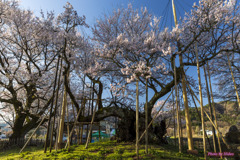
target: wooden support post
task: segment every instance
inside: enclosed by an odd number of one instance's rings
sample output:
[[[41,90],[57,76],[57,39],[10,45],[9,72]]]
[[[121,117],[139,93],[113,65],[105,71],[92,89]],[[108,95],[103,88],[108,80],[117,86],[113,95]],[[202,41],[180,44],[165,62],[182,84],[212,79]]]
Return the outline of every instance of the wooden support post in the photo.
[[[92,102],[91,106],[92,104],[91,109],[91,114],[93,115],[94,110],[93,106],[94,102],[94,93],[95,83],[92,82]],[[90,131],[90,144],[92,140],[92,128]],[[90,126],[90,128],[91,128],[91,127]]]
[[[40,127],[42,123],[47,117],[46,115],[40,122],[36,128],[27,141],[23,147],[20,151],[19,154],[22,152],[30,141],[33,136],[36,132],[39,127]]]
[[[139,137],[139,87],[138,82],[139,84],[138,80],[139,81],[137,78],[136,83],[136,149],[137,159],[139,159],[139,139],[138,141]]]
[[[69,131],[70,133],[69,129],[70,131],[69,124],[69,117],[68,104],[66,107],[66,112],[67,112],[66,116],[67,120],[67,128],[68,140],[67,138],[68,146],[68,150],[69,152],[70,143],[70,139],[71,139],[70,135]],[[72,128],[73,130],[75,129],[73,128]]]
[[[173,123],[174,131],[173,129],[174,142],[175,147],[177,145],[176,140],[176,131],[175,118],[175,105],[174,98],[174,94],[172,94],[172,98],[173,110],[172,108],[173,114],[173,119],[174,119]]]
[[[51,123],[52,113],[53,106],[54,102],[55,95],[55,91],[58,77],[58,71],[60,59],[60,57],[58,54],[58,59],[56,69],[54,82],[53,91],[51,104],[49,117],[48,121],[47,132],[46,138],[44,146],[44,153],[46,153],[48,145],[49,139],[49,132]]]
[[[208,100],[209,106],[210,115],[213,120],[214,118],[213,119],[213,114],[212,103],[211,102],[209,90],[207,77],[206,72],[205,66],[202,68],[204,68],[204,72],[206,87]],[[217,151],[217,147],[216,149],[217,144],[216,143],[216,138],[215,129],[212,125],[213,140],[214,151],[216,154]]]
[[[70,139],[71,139],[72,134],[77,123],[77,121],[79,118],[81,111],[81,109],[79,109],[76,120],[73,125],[72,129],[70,133],[69,138],[67,141]],[[68,145],[68,141],[65,146],[65,150],[66,149]]]
[[[177,117],[177,125],[178,137],[179,153],[183,152],[182,151],[181,142],[181,138],[180,123],[181,123],[180,120],[180,108],[178,102],[178,93],[177,82],[176,71],[175,60],[175,56],[173,60],[174,74],[175,90],[176,107]]]
[[[235,79],[233,73],[230,60],[229,55],[227,52],[228,63],[232,78],[233,81],[236,94],[238,103],[238,109],[240,109],[240,100],[237,87]]]
[[[97,106],[98,105],[96,105],[93,112],[92,119],[91,121],[90,128],[88,136],[85,147],[85,149],[87,149],[89,141],[91,137],[92,127],[93,121],[94,123],[95,114]]]
[[[228,144],[227,144],[221,133],[214,123],[213,122],[207,112],[204,111],[204,112],[210,121],[217,131],[221,136],[222,139],[224,143],[227,147],[229,150],[230,148]],[[192,91],[191,92],[195,98],[198,102],[199,103],[201,102],[199,100],[190,87],[188,88]]]
[[[148,155],[148,80],[146,77],[146,86],[145,84],[146,88],[146,100],[145,105],[146,103],[145,110],[145,127],[146,131],[145,138],[145,151]]]
[[[179,61],[182,74],[182,88],[184,104],[185,112],[186,128],[187,137],[188,141],[188,148],[189,150],[193,150],[193,144],[192,133],[192,129],[190,117],[189,110],[188,102],[186,88],[186,80],[184,74],[184,68],[182,54],[179,54]],[[177,18],[176,11],[175,7],[174,0],[172,0],[172,4],[174,19],[175,25],[177,28]],[[179,48],[179,50],[181,50],[180,48],[180,44],[178,41],[178,44],[177,44]]]
[[[195,108],[197,112],[198,116],[200,120],[201,121],[202,121],[201,118],[201,116],[199,112],[195,101],[193,95],[197,98],[197,97],[194,93],[189,84],[187,80],[186,79],[186,83],[190,91],[191,96],[195,106]],[[210,147],[211,150],[213,150],[211,144],[210,140],[207,134],[206,135],[206,131],[205,130],[205,135],[208,141],[208,143]],[[199,103],[200,105],[200,101],[197,99]]]
[[[201,114],[202,127],[203,133],[203,138],[204,152],[204,156],[205,160],[207,159],[207,154],[206,143],[205,136],[206,138],[205,133],[205,127],[204,118],[203,103],[202,93],[201,80],[200,69],[199,65],[198,52],[197,47],[197,43],[195,43],[195,50],[197,65],[198,78],[199,84],[199,94],[200,98]]]
[[[53,122],[51,135],[50,140],[50,153],[52,149],[51,145],[52,147],[53,135],[54,127],[56,119],[56,114],[58,105],[57,101],[58,103],[58,98],[60,86],[61,77],[62,69],[62,63],[63,59],[61,57],[60,69],[58,77],[58,82],[56,94],[55,103],[54,114],[55,112]],[[57,137],[55,137],[55,150],[57,150]]]
[[[84,73],[83,86],[83,97],[82,104],[83,110],[82,115],[84,118],[85,114],[85,105],[86,101],[85,92],[85,88],[86,76]],[[80,140],[80,144],[82,144],[83,140],[83,127],[84,127],[82,123],[81,127]]]
[[[64,82],[64,92],[62,104],[62,108],[60,118],[59,131],[58,138],[57,142],[58,148],[61,148],[63,136],[64,125],[65,115],[67,103],[67,92],[66,87]],[[69,73],[69,72],[68,70],[66,74],[68,75],[64,75],[64,81],[68,81]]]
[[[191,94],[192,99],[194,103],[196,111],[197,111],[197,114],[200,120],[201,122],[202,120],[202,119],[197,107],[196,103],[193,96],[192,91],[193,90],[189,89]],[[212,149],[212,148],[210,140],[207,134],[206,135],[206,131],[205,130],[205,135],[208,141],[208,143],[210,147],[211,151]],[[188,88],[190,88],[189,84],[188,83],[187,81]]]
[[[207,69],[209,81],[209,84],[211,96],[212,103],[213,111],[214,118],[216,127],[218,128],[217,119],[215,105],[213,97],[213,95],[211,83],[211,74],[210,76],[208,61],[207,63]],[[220,153],[222,153],[221,144],[219,132],[217,131],[218,144]],[[222,154],[221,157],[222,159]]]
[[[72,107],[74,118],[74,123],[76,121],[76,117],[75,112],[73,101],[71,101],[72,105]],[[78,141],[79,136],[78,133],[78,129],[76,129],[77,139],[77,144],[79,144]],[[75,129],[75,128],[76,127],[72,128]]]
[[[180,126],[179,124],[180,130],[180,136],[181,144],[183,144],[183,130],[182,127],[183,129],[182,123],[183,125],[182,121],[182,117],[180,113],[179,115],[180,119]],[[178,97],[179,101],[179,112],[181,112],[181,105],[183,105],[183,103],[181,103],[180,98],[181,97]],[[180,96],[179,92],[178,93]]]

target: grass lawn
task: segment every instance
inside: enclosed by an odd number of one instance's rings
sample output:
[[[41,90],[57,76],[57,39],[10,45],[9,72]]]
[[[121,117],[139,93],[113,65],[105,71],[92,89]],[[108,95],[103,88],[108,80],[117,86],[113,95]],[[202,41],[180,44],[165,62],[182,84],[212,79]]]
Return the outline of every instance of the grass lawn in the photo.
[[[108,141],[106,142],[97,142],[89,144],[88,149],[85,149],[84,146],[85,145],[71,146],[69,152],[64,149],[58,151],[54,151],[51,153],[47,152],[47,154],[43,154],[43,148],[35,147],[29,147],[25,149],[23,153],[20,154],[18,153],[20,149],[12,149],[4,152],[0,152],[0,160],[23,160],[27,159],[32,160],[50,160],[54,159],[67,160],[79,160],[88,159],[92,160],[96,159],[103,159],[103,160],[107,159],[111,160],[120,159],[136,159],[135,148],[135,144],[131,143],[117,143],[114,141]],[[139,153],[140,155],[140,159],[150,159],[148,160],[157,159],[165,159],[165,160],[169,159],[176,160],[178,159],[183,160],[202,159],[204,158],[182,153],[183,154],[178,153],[174,146],[168,145],[161,146],[153,145],[149,146],[149,154],[145,154],[144,145],[141,145]]]

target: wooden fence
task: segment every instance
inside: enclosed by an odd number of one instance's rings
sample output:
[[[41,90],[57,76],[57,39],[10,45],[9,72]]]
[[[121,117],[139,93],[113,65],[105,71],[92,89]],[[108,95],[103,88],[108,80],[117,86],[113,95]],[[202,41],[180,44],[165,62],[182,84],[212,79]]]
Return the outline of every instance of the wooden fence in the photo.
[[[27,139],[18,139],[16,140],[0,140],[0,151],[2,151],[13,148],[14,147],[21,147],[26,143]],[[28,146],[39,146],[44,145],[45,141],[46,140],[38,139],[31,139],[29,143],[28,142]]]
[[[193,138],[193,145],[195,149],[198,149],[203,150],[203,139],[201,138]],[[206,138],[206,144],[207,150],[209,150],[213,149],[213,140],[214,139],[210,138],[209,139],[211,146],[211,148],[208,141]],[[188,145],[187,138],[182,138],[182,146],[186,148],[187,148]],[[174,145],[175,143],[175,139],[171,138],[172,139],[168,139],[168,143]],[[178,139],[176,139],[176,145],[178,145]],[[222,141],[221,140],[221,145],[224,145]]]

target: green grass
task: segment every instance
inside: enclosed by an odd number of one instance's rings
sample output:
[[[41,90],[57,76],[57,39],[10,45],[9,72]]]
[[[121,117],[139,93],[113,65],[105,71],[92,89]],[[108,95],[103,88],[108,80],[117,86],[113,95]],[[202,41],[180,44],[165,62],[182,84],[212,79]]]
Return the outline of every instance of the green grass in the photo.
[[[131,143],[117,143],[114,141],[110,141],[106,142],[98,142],[89,144],[88,149],[85,149],[84,145],[78,145],[71,146],[69,151],[63,149],[58,151],[54,151],[51,153],[47,152],[45,155],[43,152],[43,148],[31,147],[26,148],[23,153],[20,154],[18,153],[20,149],[12,149],[8,151],[4,152],[0,152],[0,159],[3,160],[53,160],[57,159],[62,160],[81,160],[85,159],[94,160],[103,160],[107,159],[112,160],[119,159],[136,159],[135,144]],[[204,159],[201,157],[199,157],[182,153],[181,154],[177,152],[177,149],[170,145],[159,146],[157,145],[149,145],[149,153],[145,154],[144,144],[140,146],[139,155],[140,159],[150,159],[148,160],[156,159],[182,159],[180,160]]]

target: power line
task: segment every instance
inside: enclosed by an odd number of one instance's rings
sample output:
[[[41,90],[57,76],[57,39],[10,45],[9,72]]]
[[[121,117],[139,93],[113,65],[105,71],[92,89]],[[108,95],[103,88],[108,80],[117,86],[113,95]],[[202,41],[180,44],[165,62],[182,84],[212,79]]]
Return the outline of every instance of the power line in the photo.
[[[182,6],[180,2],[176,1],[177,5],[178,5],[185,11],[183,12],[187,12],[183,6]]]
[[[165,15],[166,17],[168,6],[169,8],[170,0],[168,0],[168,2],[165,8],[162,13],[163,17],[162,15],[163,19],[164,20],[162,20],[160,25],[160,29],[162,29],[162,26],[165,20],[166,20]]]
[[[168,14],[169,10],[170,6],[169,8],[170,5],[168,5],[167,8],[167,14],[164,26],[165,29],[166,27],[167,22],[168,18]],[[170,2],[170,0],[168,1]],[[170,4],[171,3],[169,3],[169,4]]]

